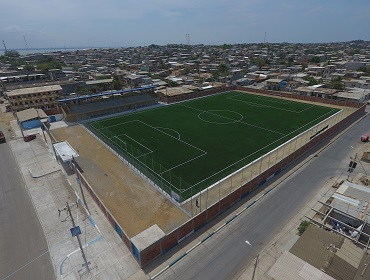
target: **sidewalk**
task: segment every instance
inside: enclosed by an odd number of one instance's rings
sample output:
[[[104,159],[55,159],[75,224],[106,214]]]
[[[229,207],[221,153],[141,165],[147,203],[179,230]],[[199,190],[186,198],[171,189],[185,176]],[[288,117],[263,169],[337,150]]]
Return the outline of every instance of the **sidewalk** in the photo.
[[[20,131],[13,125],[18,139],[9,141],[11,147],[25,181],[26,186],[44,231],[47,241],[54,268],[56,279],[130,279],[143,279],[145,276],[138,264],[95,203],[88,192],[84,192],[91,215],[90,219],[83,207],[76,205],[76,196],[73,189],[79,194],[79,189],[75,175],[67,177],[61,165],[55,160],[51,147],[51,141],[47,138],[47,146],[42,133],[37,135],[37,139],[25,143],[19,136]],[[73,226],[66,210],[66,202],[69,203],[76,225],[80,226],[82,234],[80,235],[82,244],[89,263],[90,273],[88,273],[83,260],[76,237],[72,237],[70,230]]]
[[[268,275],[268,272],[285,250],[289,251],[294,244],[299,238],[297,229],[300,223],[304,220],[308,220],[305,216],[312,218],[315,216],[315,212],[311,209],[313,208],[317,209],[318,204],[320,209],[319,201],[326,202],[337,189],[333,187],[334,184],[347,179],[347,173],[345,175],[328,179],[321,189],[310,201],[307,205],[300,210],[288,224],[283,227],[280,231],[259,254],[256,270],[255,269],[256,259],[246,267],[244,271],[239,274],[234,280],[250,280],[254,270],[255,270],[255,279],[262,280],[273,280],[273,278]],[[358,151],[354,151],[354,154],[356,154],[361,158],[363,152],[370,150],[370,143],[365,143]],[[361,173],[358,173],[356,177],[353,173],[349,181],[353,180],[356,184],[354,177],[361,178]],[[369,170],[369,164],[362,162],[365,167]]]

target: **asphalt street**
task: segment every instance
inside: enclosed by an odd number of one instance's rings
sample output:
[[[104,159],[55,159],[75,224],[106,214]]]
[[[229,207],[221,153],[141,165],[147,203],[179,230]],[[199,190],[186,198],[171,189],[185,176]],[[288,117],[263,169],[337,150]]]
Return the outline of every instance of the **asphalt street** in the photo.
[[[0,280],[5,280],[42,279],[48,280],[55,279],[55,277],[45,237],[40,223],[28,194],[11,150],[7,142],[0,145]]]
[[[326,181],[341,175],[346,177],[350,156],[355,156],[357,150],[363,145],[359,140],[362,133],[370,133],[370,116],[368,116],[351,128],[315,157],[315,149],[309,153],[311,160],[266,196],[211,238],[201,246],[194,250],[189,255],[159,277],[157,279],[232,279],[244,269],[268,243],[275,234],[305,205],[310,201],[321,188]],[[355,176],[357,172],[365,172],[359,165],[351,176]],[[289,168],[294,168],[296,162]],[[251,244],[247,245],[246,240]],[[319,147],[323,147],[324,143]]]

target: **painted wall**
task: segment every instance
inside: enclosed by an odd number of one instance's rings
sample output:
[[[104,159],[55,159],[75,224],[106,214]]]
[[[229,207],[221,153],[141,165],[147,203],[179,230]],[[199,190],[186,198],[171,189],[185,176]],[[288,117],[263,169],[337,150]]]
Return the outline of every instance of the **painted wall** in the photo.
[[[40,120],[37,119],[37,120],[28,121],[24,122],[22,122],[23,129],[25,130],[41,127],[41,123]]]

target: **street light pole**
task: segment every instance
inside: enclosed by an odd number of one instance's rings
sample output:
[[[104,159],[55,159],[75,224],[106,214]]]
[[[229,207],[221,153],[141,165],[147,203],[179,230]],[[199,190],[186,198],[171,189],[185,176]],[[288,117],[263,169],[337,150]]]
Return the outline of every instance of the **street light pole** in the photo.
[[[257,255],[255,265],[254,263],[254,268],[252,278],[252,280],[254,280],[255,276],[255,273],[258,265],[259,259],[259,255]]]
[[[84,252],[80,238],[80,236],[79,235],[75,236],[77,237],[79,245],[85,264],[86,267],[88,272],[90,272],[90,269],[88,265],[89,263],[87,261],[86,256]],[[72,224],[75,229],[76,225],[73,218],[68,202],[67,203],[67,208],[69,215],[71,218]]]
[[[36,109],[37,115],[40,122],[41,123],[41,127],[43,134],[44,139],[47,144],[47,141],[44,130],[43,126],[45,125],[41,122],[41,120],[39,114],[38,109]]]
[[[76,162],[74,156],[72,156],[72,163],[76,177],[77,181],[78,184],[81,192],[84,204],[87,210],[89,211],[88,205],[87,205],[83,189],[81,185],[81,180],[77,171]]]

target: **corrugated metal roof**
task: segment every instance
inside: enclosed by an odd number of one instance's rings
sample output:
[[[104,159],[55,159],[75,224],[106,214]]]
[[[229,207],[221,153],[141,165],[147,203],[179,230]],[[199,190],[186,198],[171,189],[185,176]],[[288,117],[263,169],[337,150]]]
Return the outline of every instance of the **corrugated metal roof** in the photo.
[[[269,271],[268,274],[271,277],[276,280],[336,280],[328,275],[311,265],[294,255],[287,251],[285,251],[279,258]]]
[[[48,118],[48,117],[42,109],[39,109],[31,108],[21,111],[17,112],[17,116],[19,121],[22,122],[33,119],[38,119],[39,116],[41,120],[42,119]]]
[[[334,198],[331,204],[334,208],[349,214],[360,219],[366,219],[367,222],[370,222],[368,211],[370,208],[370,188],[352,183],[347,181],[345,181],[332,196]]]

